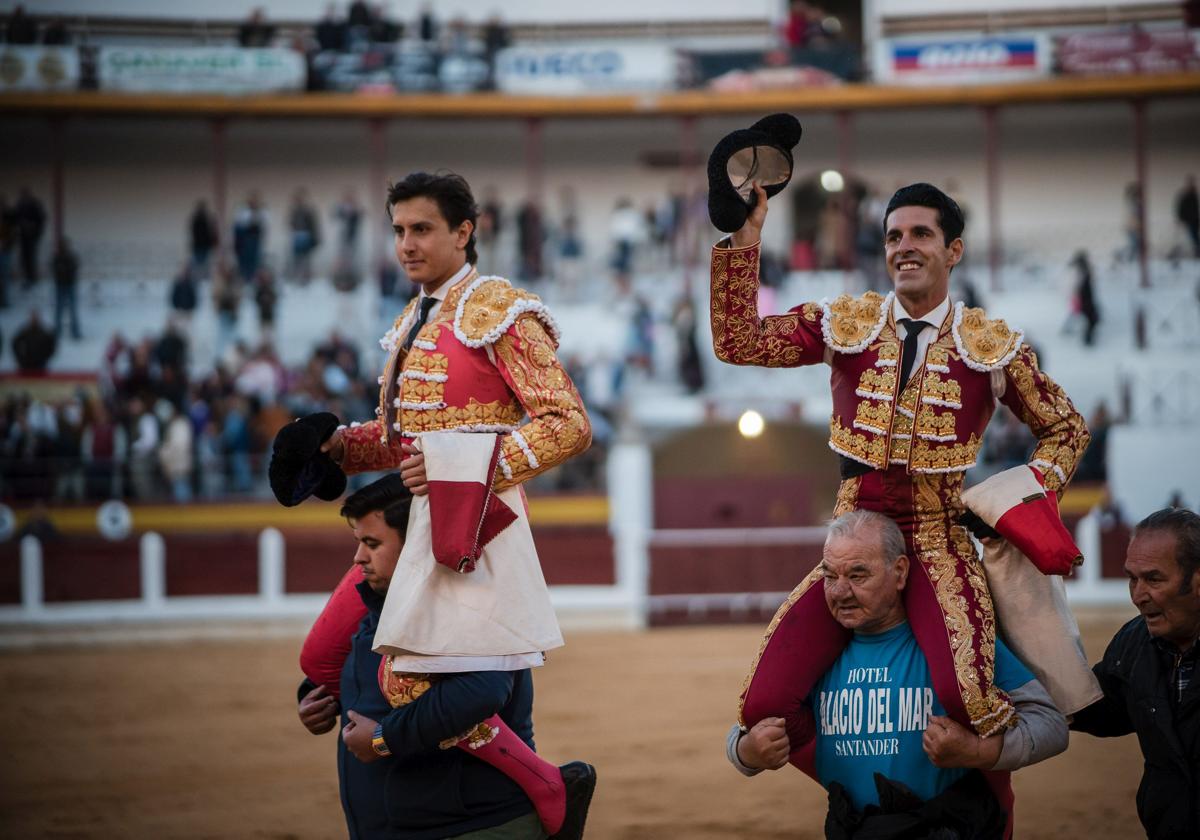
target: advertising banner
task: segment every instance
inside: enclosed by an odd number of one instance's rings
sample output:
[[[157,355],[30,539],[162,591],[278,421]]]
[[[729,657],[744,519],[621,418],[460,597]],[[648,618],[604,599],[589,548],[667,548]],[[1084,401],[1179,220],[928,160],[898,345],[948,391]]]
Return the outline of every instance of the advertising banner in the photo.
[[[75,90],[80,87],[80,63],[78,50],[73,47],[45,46],[14,46],[2,45],[0,49],[0,92],[30,91],[43,92]]]
[[[496,88],[504,93],[542,95],[574,95],[591,93],[660,92],[676,88],[682,59],[673,48],[661,45],[591,44],[578,44],[523,46],[507,48],[497,53]]]
[[[97,60],[98,83],[101,90],[125,92],[210,93],[241,94],[304,90],[306,82],[305,57],[291,50],[279,48],[195,47],[106,47],[99,48]]]
[[[880,39],[875,46],[875,77],[878,82],[923,85],[1000,82],[1048,76],[1051,69],[1050,40],[1046,34],[1028,34],[982,35],[978,36]]]
[[[1057,39],[1057,61],[1061,74],[1091,74],[1108,75],[1200,71],[1200,57],[1196,41],[1189,31],[1183,29],[1163,30],[1130,29],[1118,31],[1084,33],[1062,36]]]

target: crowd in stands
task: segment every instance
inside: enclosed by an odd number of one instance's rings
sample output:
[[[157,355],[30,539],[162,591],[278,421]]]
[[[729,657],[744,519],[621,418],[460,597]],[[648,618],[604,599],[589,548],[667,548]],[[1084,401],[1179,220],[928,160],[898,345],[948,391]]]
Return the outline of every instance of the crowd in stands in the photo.
[[[512,29],[497,12],[483,23],[470,23],[462,14],[440,20],[432,3],[424,3],[409,21],[394,18],[386,4],[354,0],[346,5],[331,3],[310,29],[292,20],[281,26],[270,19],[264,7],[254,7],[232,29],[230,42],[244,48],[287,48],[306,56],[309,90],[354,90],[385,86],[402,90],[457,91],[496,89],[497,53],[515,43]],[[715,75],[734,69],[753,75],[759,71],[776,72],[783,68],[804,69],[810,76],[798,76],[812,83],[826,83],[825,78],[859,79],[863,73],[857,47],[848,43],[841,19],[814,3],[792,0],[784,23],[768,39],[764,50],[734,51],[721,58],[721,50],[689,53],[695,65],[681,72],[678,82],[686,86],[709,81]],[[5,42],[15,45],[67,45],[73,40],[66,21],[60,17],[33,17],[19,4],[4,22]],[[81,21],[77,41],[90,50],[86,22]],[[708,73],[706,57],[715,57],[718,73]],[[95,85],[94,79],[87,75],[85,85]],[[211,35],[201,36],[210,44]]]
[[[59,502],[127,498],[144,501],[170,497],[179,502],[261,493],[265,483],[265,459],[276,431],[295,416],[328,409],[347,419],[370,417],[376,396],[375,381],[360,369],[357,349],[335,332],[315,347],[306,363],[296,370],[284,366],[268,343],[253,351],[239,341],[213,370],[189,377],[189,342],[186,332],[172,321],[160,335],[132,343],[117,333],[107,346],[96,383],[56,400],[9,392],[0,411],[0,457],[3,461],[4,496],[18,502],[45,500]]]
[[[69,44],[71,40],[65,21],[59,17],[50,18],[41,23],[27,13],[23,4],[17,4],[9,15],[5,27],[5,40],[7,44],[25,46],[39,44],[50,46],[60,46]]]

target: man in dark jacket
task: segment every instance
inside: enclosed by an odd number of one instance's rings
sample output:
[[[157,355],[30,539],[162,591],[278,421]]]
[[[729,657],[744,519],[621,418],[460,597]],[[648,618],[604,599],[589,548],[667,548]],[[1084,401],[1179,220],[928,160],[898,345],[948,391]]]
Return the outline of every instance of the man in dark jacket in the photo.
[[[13,213],[16,228],[21,264],[24,277],[24,288],[30,288],[39,281],[38,257],[41,240],[45,231],[46,213],[42,204],[28,188],[21,188]]]
[[[68,240],[64,237],[58,242],[52,262],[52,267],[55,285],[55,338],[61,337],[65,321],[69,320],[71,338],[77,340],[81,339],[77,300],[77,291],[79,268],[79,260],[77,255],[72,249]]]
[[[57,345],[55,335],[45,328],[37,310],[33,310],[27,323],[13,338],[12,347],[18,368],[22,372],[40,373],[45,371],[49,360],[54,354]]]
[[[1168,508],[1152,514],[1137,525],[1127,551],[1125,570],[1130,582],[1131,599],[1141,615],[1128,623],[1112,638],[1103,658],[1093,669],[1103,689],[1104,698],[1076,714],[1071,728],[1105,738],[1136,733],[1146,763],[1136,799],[1139,817],[1150,840],[1193,840],[1200,835],[1200,676],[1195,672],[1200,646],[1200,515],[1182,508]]]
[[[411,497],[398,473],[375,482],[347,498],[343,510],[360,544],[353,561],[362,568],[363,582],[357,586],[367,611],[351,641],[351,648],[340,675],[340,702],[308,679],[299,687],[299,720],[315,735],[333,729],[340,706],[342,727],[353,732],[358,720],[380,721],[389,755],[369,762],[360,761],[346,745],[346,735],[338,739],[338,767],[342,801],[351,840],[374,838],[434,839],[450,837],[501,836],[515,840],[541,840],[546,837],[532,805],[519,786],[502,773],[459,749],[439,749],[440,742],[457,736],[496,713],[531,747],[533,685],[530,671],[447,674],[415,702],[393,709],[378,686],[381,657],[371,649],[388,585],[400,553]]]

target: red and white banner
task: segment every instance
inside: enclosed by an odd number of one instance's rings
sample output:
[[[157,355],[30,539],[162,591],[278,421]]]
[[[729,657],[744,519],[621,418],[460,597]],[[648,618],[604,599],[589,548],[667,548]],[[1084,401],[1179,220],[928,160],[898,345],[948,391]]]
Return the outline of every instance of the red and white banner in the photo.
[[[1195,37],[1188,30],[1182,29],[1154,30],[1133,29],[1118,31],[1083,33],[1059,37],[1057,41],[1057,63],[1062,74],[1107,75],[1183,72],[1200,70],[1200,51]]]

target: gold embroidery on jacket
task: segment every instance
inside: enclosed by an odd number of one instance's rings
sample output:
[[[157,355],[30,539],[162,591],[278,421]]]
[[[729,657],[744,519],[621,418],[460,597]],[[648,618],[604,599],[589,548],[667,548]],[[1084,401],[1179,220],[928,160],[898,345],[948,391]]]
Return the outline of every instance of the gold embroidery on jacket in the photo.
[[[1014,410],[1020,420],[1028,426],[1040,440],[1029,460],[1046,462],[1056,466],[1063,472],[1061,477],[1052,469],[1041,468],[1048,489],[1059,491],[1071,477],[1090,440],[1090,436],[1083,418],[1076,410],[1062,388],[1038,369],[1036,357],[1028,347],[1023,347],[1005,369],[1018,398]],[[1005,400],[1011,406],[1014,402]]]
[[[897,375],[894,368],[866,368],[861,375],[856,392],[859,397],[868,394],[874,394],[885,398],[890,401],[896,388],[897,380]]]
[[[758,318],[757,311],[758,279],[757,248],[726,254],[714,248],[711,271],[711,306],[712,340],[714,353],[719,360],[737,364],[767,367],[792,367],[800,365],[804,348],[788,340],[800,327],[800,318],[796,313]],[[816,320],[808,315],[805,309],[805,319]]]
[[[498,482],[498,488],[523,481],[586,449],[591,439],[590,425],[580,397],[555,355],[553,342],[540,322],[532,316],[524,315],[495,344],[496,355],[511,379],[512,384],[531,421],[517,430],[529,451],[511,434],[502,443],[502,453],[513,474],[512,480]]]
[[[943,379],[939,373],[931,371],[925,371],[922,396],[935,399],[942,403],[949,403],[950,407],[961,408],[961,386],[955,379]]]
[[[1012,351],[1020,339],[1020,335],[1012,330],[1002,319],[988,319],[982,308],[963,308],[961,321],[958,330],[964,349],[971,360],[983,365],[995,365]]]
[[[841,418],[835,416],[831,421],[831,442],[838,452],[861,462],[877,468],[883,468],[886,463],[885,437],[876,435],[867,435],[856,432],[842,424]]]
[[[845,347],[853,347],[861,344],[874,332],[878,330],[881,320],[887,317],[887,313],[882,311],[883,296],[875,292],[868,292],[857,298],[844,294],[839,296],[829,304],[830,317],[829,322],[829,332],[833,344]]]
[[[927,573],[942,611],[960,693],[967,713],[982,735],[1013,725],[1011,704],[992,683],[984,695],[980,674],[994,677],[995,627],[991,600],[977,555],[963,528],[949,525],[945,502],[961,485],[961,476],[934,475],[912,476],[917,523],[914,539],[919,561]],[[978,623],[971,623],[973,614]]]

